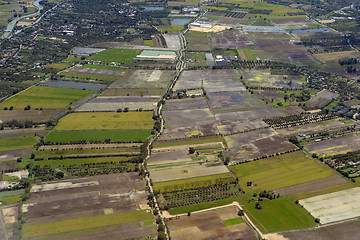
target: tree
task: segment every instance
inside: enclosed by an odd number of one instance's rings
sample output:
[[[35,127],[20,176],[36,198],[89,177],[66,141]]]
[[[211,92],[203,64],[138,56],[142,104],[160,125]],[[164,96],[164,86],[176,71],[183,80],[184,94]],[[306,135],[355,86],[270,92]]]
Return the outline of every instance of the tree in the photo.
[[[262,210],[262,207],[260,203],[258,201],[255,205],[255,208],[260,210],[261,208]]]
[[[193,147],[189,147],[189,154],[194,154],[195,153],[195,149]]]

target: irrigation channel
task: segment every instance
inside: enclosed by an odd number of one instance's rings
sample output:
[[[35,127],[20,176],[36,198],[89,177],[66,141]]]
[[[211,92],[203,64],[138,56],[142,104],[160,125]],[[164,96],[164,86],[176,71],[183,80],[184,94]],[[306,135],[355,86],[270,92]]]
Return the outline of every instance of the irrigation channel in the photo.
[[[176,72],[174,77],[168,85],[166,91],[159,101],[157,105],[157,110],[156,108],[155,116],[157,116],[160,121],[161,126],[159,131],[155,135],[151,135],[148,140],[147,151],[147,155],[142,164],[142,169],[145,173],[146,183],[149,189],[150,194],[153,196],[154,206],[154,210],[157,210],[162,223],[165,226],[164,231],[167,239],[170,239],[169,233],[167,228],[166,223],[158,204],[151,181],[149,172],[147,169],[147,163],[150,158],[151,154],[151,147],[154,142],[160,137],[164,130],[164,120],[162,114],[162,110],[166,100],[166,96],[168,95],[175,85],[180,76],[180,75],[186,66],[186,62],[184,60],[184,52],[186,49],[186,41],[184,35],[189,29],[187,24],[186,28],[180,32],[179,37],[180,35],[181,47],[177,59]],[[199,18],[203,16],[208,10],[204,10],[195,20],[195,21]]]

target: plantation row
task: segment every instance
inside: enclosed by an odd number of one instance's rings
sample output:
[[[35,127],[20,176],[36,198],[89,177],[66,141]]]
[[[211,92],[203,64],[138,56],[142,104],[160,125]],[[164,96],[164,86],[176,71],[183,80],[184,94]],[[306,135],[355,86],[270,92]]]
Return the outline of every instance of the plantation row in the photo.
[[[348,45],[348,42],[346,38],[342,36],[330,36],[326,37],[314,37],[302,38],[301,40],[301,44],[307,47],[316,47],[320,46],[320,47],[339,46],[344,45],[344,46]]]
[[[243,17],[247,14],[244,12],[227,12],[225,15],[225,17],[238,18],[245,18]]]
[[[117,173],[128,172],[135,172],[139,171],[139,168],[137,164],[134,164],[126,162],[123,162],[119,161],[121,162],[116,162],[96,163],[86,164],[76,165],[64,166],[60,168],[62,169],[74,177],[81,177],[90,176],[101,175]]]
[[[323,114],[319,115],[307,114],[302,114],[298,115],[292,115],[283,117],[279,117],[270,119],[264,119],[263,121],[271,126],[271,127],[276,128],[284,128],[294,126],[302,125],[315,122],[330,120],[338,117],[336,116],[327,115]]]
[[[165,210],[167,210],[171,208],[184,206],[199,203],[213,201],[237,196],[241,194],[241,190],[239,186],[234,184],[218,184],[220,185],[215,185],[204,187],[189,191],[182,191],[163,194],[162,195],[165,200],[161,207]]]

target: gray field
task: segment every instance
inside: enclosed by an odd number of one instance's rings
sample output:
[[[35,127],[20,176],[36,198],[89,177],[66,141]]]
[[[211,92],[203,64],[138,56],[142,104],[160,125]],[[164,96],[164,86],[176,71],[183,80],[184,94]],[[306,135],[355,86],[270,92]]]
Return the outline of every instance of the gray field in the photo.
[[[164,37],[168,48],[173,49],[177,49],[177,50],[181,48],[180,38],[178,34],[164,34],[163,37]]]
[[[336,98],[340,95],[339,94],[333,93],[325,89],[318,93],[305,103],[309,107],[324,107],[331,99]]]
[[[41,83],[40,86],[56,87],[67,88],[77,89],[94,90],[98,91],[106,87],[106,85],[100,84],[88,83],[69,81],[49,81],[45,83]]]
[[[197,109],[208,108],[207,102],[205,98],[186,98],[188,99],[174,100],[168,100],[166,101],[166,105],[167,107],[163,110],[178,110]]]

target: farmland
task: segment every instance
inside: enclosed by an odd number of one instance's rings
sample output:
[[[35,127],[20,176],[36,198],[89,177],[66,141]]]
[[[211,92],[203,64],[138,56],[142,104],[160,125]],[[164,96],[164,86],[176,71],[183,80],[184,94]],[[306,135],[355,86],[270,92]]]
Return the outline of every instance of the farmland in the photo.
[[[230,168],[236,175],[239,179],[239,182],[245,191],[266,190],[273,190],[311,181],[335,175],[335,172],[327,166],[320,163],[316,160],[306,156],[301,152],[297,151],[292,153],[277,156],[261,160],[254,161],[238,165],[232,166]],[[248,182],[252,182],[251,186],[246,187]]]
[[[88,58],[91,60],[104,62],[102,63],[111,63],[113,62],[125,65],[131,65],[133,61],[133,57],[134,58],[142,51],[138,50],[126,49],[122,49],[112,48],[114,49],[109,49],[97,54],[90,57]]]
[[[151,130],[153,127],[152,112],[126,112],[122,113],[106,112],[102,112],[100,113],[76,113],[70,114],[63,118],[55,128],[55,130],[106,130],[110,129],[127,130],[135,129],[144,130]]]
[[[136,210],[146,204],[146,197],[143,182],[135,173],[123,173],[121,174],[82,178],[74,180],[65,180],[39,184],[35,185],[32,190],[28,201],[23,205],[24,219],[24,236],[28,239],[37,239],[47,237],[54,239],[62,238],[75,239],[88,236],[106,238],[115,234],[122,239],[126,238],[146,236],[154,234],[154,225],[145,226],[144,222],[153,219],[153,215],[146,210]],[[97,191],[96,197],[92,192]]]
[[[244,209],[245,211],[256,226],[263,232],[269,232],[286,230],[291,229],[306,228],[310,227],[315,226],[315,219],[308,213],[302,208],[294,203],[291,199],[285,198],[280,198],[278,199],[261,202],[262,209],[256,209],[255,206],[256,203],[254,202],[246,204]]]
[[[23,120],[27,120],[35,122],[44,122],[48,121],[55,116],[61,112],[61,109],[44,109],[40,110],[32,109],[25,111],[22,109],[14,109],[11,111],[2,109],[1,111],[0,109],[0,120],[4,122],[8,122],[12,120],[16,120],[19,121]]]
[[[240,217],[237,214],[237,209],[233,206],[201,213],[195,213],[190,216],[191,217],[183,216],[177,219],[170,220],[168,223],[169,228],[172,234],[172,239],[188,239],[190,238],[203,239],[211,237],[215,237],[218,239],[236,239],[253,240],[257,239],[255,232],[248,227],[246,223],[239,221],[234,221]]]
[[[52,131],[46,139],[46,142],[51,143],[63,143],[80,142],[84,141],[88,143],[94,141],[94,142],[98,141],[103,142],[108,139],[112,142],[132,142],[143,141],[151,134],[151,130],[145,130],[141,131],[137,130],[100,130],[96,131]]]
[[[3,108],[5,107],[9,108],[12,106],[16,109],[24,108],[29,104],[33,109],[38,108],[62,108],[66,107],[70,104],[75,102],[96,91],[82,90],[63,88],[50,87],[40,86],[34,86],[4,101],[0,106]]]
[[[12,138],[1,138],[0,141],[0,151],[4,151],[15,150],[21,149],[32,148],[35,143],[36,143],[37,139],[37,137],[27,136],[28,137]]]

